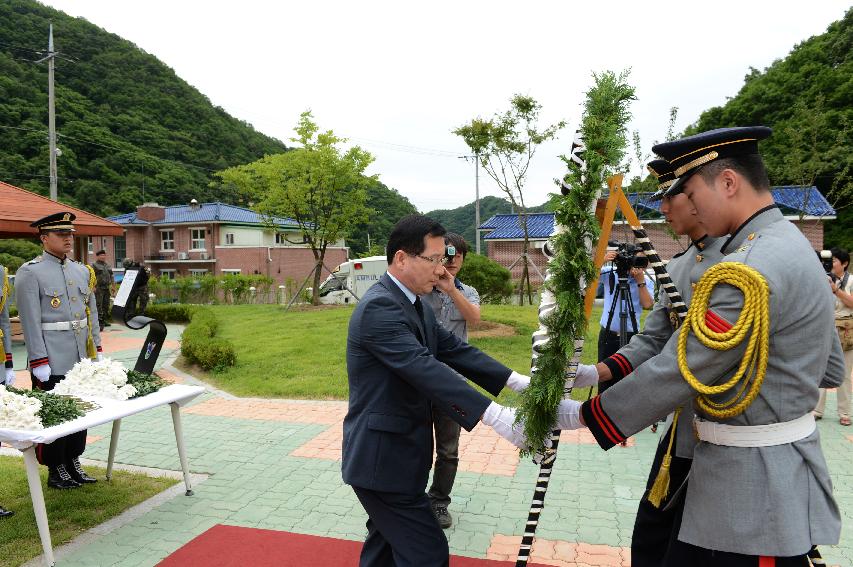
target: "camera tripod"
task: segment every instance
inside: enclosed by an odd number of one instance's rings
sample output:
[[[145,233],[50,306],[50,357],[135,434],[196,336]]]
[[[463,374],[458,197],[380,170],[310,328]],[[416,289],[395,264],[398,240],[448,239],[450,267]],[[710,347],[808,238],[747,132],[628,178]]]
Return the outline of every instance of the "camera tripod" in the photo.
[[[635,333],[638,329],[636,315],[631,298],[627,272],[617,268],[617,282],[614,299],[611,303],[605,328],[608,332],[613,319],[617,305],[619,306],[619,317],[620,321],[619,340],[619,348],[624,347],[628,342],[628,336],[627,323],[629,316]]]

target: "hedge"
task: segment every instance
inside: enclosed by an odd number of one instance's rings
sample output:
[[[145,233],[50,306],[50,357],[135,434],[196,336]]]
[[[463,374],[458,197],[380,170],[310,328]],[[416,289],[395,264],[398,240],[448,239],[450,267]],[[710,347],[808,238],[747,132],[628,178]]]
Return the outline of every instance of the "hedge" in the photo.
[[[149,304],[146,308],[145,315],[163,322],[172,322],[185,323],[190,321],[194,312],[199,308],[195,305],[177,304],[173,303],[171,304]]]
[[[220,369],[229,366],[233,366],[236,362],[236,354],[232,343],[224,339],[215,337],[220,324],[212,310],[201,307],[194,307],[191,313],[191,321],[182,334],[181,352],[186,359],[206,370]]]

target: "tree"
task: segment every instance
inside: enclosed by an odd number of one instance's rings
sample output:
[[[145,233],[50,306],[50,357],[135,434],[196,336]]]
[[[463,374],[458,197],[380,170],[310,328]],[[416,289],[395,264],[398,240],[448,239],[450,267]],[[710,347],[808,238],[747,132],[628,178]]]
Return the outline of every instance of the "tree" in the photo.
[[[312,303],[318,306],[320,282],[326,249],[331,244],[348,235],[355,225],[367,219],[369,211],[366,201],[366,186],[377,181],[372,177],[367,177],[362,173],[373,160],[371,154],[356,146],[344,152],[338,146],[347,140],[336,136],[331,129],[321,133],[309,110],[302,113],[295,129],[297,137],[290,140],[302,144],[300,148],[281,154],[271,155],[251,163],[227,169],[217,173],[223,182],[235,186],[246,195],[254,195],[260,200],[254,208],[266,217],[270,227],[275,228],[275,217],[289,217],[297,222],[314,255]]]
[[[372,255],[384,255],[384,250],[391,232],[396,223],[404,216],[418,212],[415,206],[404,196],[395,190],[388,187],[378,180],[372,180],[366,189],[367,193],[367,200],[371,207],[366,220],[353,227],[348,239],[348,244],[355,258]],[[370,253],[379,250],[378,254]]]
[[[519,292],[520,302],[523,306],[524,290],[526,284],[528,300],[532,305],[532,292],[529,274],[529,237],[525,204],[523,192],[529,165],[539,145],[556,137],[558,131],[565,126],[564,120],[539,129],[539,114],[542,106],[530,96],[516,94],[511,98],[510,109],[489,119],[475,118],[468,124],[454,129],[453,133],[460,136],[479,159],[484,170],[507,196],[518,214],[524,237],[522,253],[523,266]]]
[[[512,293],[511,274],[506,268],[485,256],[474,253],[468,253],[465,257],[463,265],[459,272],[459,278],[476,289],[483,303],[500,302],[506,299]]]

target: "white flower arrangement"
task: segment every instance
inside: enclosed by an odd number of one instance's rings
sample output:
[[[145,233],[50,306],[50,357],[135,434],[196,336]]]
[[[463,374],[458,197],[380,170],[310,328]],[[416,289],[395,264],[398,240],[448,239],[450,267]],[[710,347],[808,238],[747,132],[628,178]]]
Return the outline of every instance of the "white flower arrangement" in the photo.
[[[34,398],[13,393],[7,390],[5,386],[0,385],[0,428],[6,429],[27,430],[40,430],[44,428],[38,413],[42,407],[42,402]]]
[[[134,396],[137,392],[135,387],[127,383],[127,371],[121,363],[108,358],[96,362],[87,358],[77,362],[71,370],[67,372],[64,379],[56,385],[52,393],[60,395],[87,396],[105,398],[124,401]]]

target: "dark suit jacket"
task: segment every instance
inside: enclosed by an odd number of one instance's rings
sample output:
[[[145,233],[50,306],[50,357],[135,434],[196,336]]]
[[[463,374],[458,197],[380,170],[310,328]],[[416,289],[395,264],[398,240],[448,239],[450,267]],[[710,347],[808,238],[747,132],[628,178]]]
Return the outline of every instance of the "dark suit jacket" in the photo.
[[[490,402],[458,375],[464,375],[496,396],[504,386],[511,370],[443,329],[428,306],[424,308],[425,330],[421,325],[415,307],[386,273],[360,300],[350,320],[347,343],[347,362],[349,385],[349,410],[344,422],[342,473],[347,484],[377,491],[415,494],[424,493],[432,461],[433,445],[431,409],[432,403],[470,432]]]

